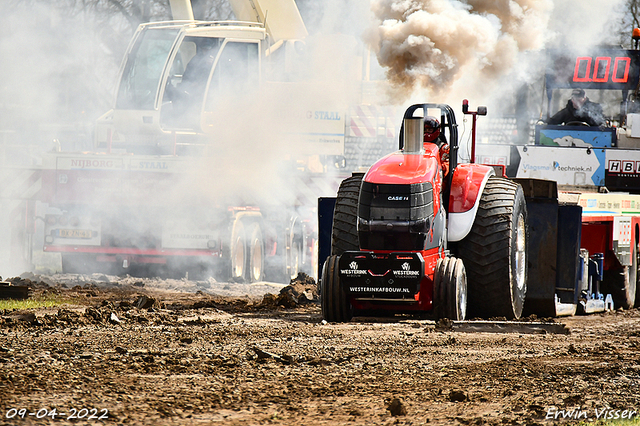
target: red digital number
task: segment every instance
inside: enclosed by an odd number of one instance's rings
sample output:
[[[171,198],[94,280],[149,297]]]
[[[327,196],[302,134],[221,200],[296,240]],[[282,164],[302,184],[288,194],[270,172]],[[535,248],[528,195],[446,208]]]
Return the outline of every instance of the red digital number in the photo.
[[[573,82],[584,82],[607,83],[610,77],[612,83],[628,83],[631,60],[629,57],[616,57],[614,60],[613,69],[610,73],[612,57],[596,57],[595,60],[590,57],[577,57],[574,69]],[[593,64],[593,73],[592,70],[592,62]]]
[[[625,83],[628,81],[630,66],[631,61],[629,57],[618,57],[615,59],[612,78],[612,82],[617,83]],[[621,75],[623,76],[619,77],[621,69],[620,63],[622,63],[624,68],[622,71]]]
[[[608,81],[611,62],[611,57],[598,57],[595,59],[595,63],[592,81],[597,82],[603,82],[603,83]]]
[[[573,82],[590,82],[591,80],[590,76],[592,57],[577,57],[575,66],[574,71]]]

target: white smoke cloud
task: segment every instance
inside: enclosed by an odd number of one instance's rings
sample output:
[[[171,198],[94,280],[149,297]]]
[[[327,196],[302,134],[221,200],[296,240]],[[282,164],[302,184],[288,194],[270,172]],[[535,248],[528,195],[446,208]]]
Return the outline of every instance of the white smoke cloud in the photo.
[[[310,38],[303,55],[300,74],[312,81],[307,85],[273,89],[258,96],[244,96],[235,92],[231,100],[219,100],[220,111],[215,111],[214,127],[207,132],[208,156],[183,159],[187,170],[175,173],[170,180],[155,179],[155,174],[142,178],[143,173],[105,172],[109,183],[89,190],[101,195],[86,201],[92,212],[100,212],[104,223],[118,224],[119,238],[126,233],[134,243],[155,231],[164,221],[191,216],[195,225],[228,216],[228,206],[264,205],[283,211],[305,202],[315,207],[314,195],[333,195],[307,193],[304,201],[297,200],[300,194],[295,177],[299,157],[316,154],[315,166],[321,168],[323,159],[336,153],[309,152],[301,134],[326,131],[324,127],[305,127],[308,111],[344,114],[348,109],[346,97],[352,101],[354,70],[360,70],[358,63],[352,63],[358,52],[352,39]],[[97,118],[111,108],[117,71],[131,32],[127,21],[118,14],[102,14],[90,7],[41,2],[20,3],[18,8],[0,19],[2,36],[0,47],[3,57],[12,59],[0,63],[0,109],[1,135],[15,135],[15,147],[23,161],[19,165],[24,168],[42,163],[42,152],[50,152],[57,144],[63,153],[87,151],[94,152],[92,130]],[[22,200],[0,200],[6,214],[0,217],[0,272],[4,276],[23,272],[30,265],[10,261],[11,257],[22,257],[21,236],[15,237]],[[37,227],[33,245],[35,253],[43,248],[42,219],[46,214],[77,210],[69,205],[45,205],[39,197]],[[340,16],[327,14],[317,20],[329,35],[346,27]],[[280,68],[273,58],[268,58],[262,65]],[[77,134],[80,123],[88,123],[81,139]],[[115,142],[111,157],[117,157],[122,149]],[[164,154],[171,153],[171,148],[162,144]],[[35,267],[42,267],[41,259],[34,259]],[[162,165],[165,158],[150,160]],[[112,32],[119,35],[118,43],[114,42]],[[165,143],[159,136],[155,143]],[[59,10],[72,10],[67,15]]]
[[[510,82],[515,84],[541,75],[540,69],[532,69],[535,63],[524,65],[528,52],[536,52],[552,43],[577,46],[598,43],[606,33],[614,7],[590,1],[568,0],[471,0],[459,1],[437,0],[328,0],[322,3],[299,0],[299,5],[310,33],[307,43],[307,66],[300,72],[315,81],[316,86],[267,100],[248,99],[236,109],[228,107],[213,136],[217,156],[201,159],[202,178],[194,186],[192,181],[167,189],[165,196],[169,209],[188,209],[197,219],[205,215],[191,208],[197,201],[231,197],[234,202],[263,198],[289,205],[295,202],[296,191],[292,186],[291,174],[281,168],[295,165],[295,158],[303,149],[284,117],[293,118],[310,110],[345,111],[362,100],[360,75],[364,69],[359,61],[366,52],[356,40],[363,36],[385,69],[397,103],[434,101],[459,105],[461,98],[468,97],[473,104],[490,104],[489,100],[512,90]],[[10,138],[13,146],[35,145],[49,151],[63,124],[75,135],[79,122],[92,123],[110,107],[118,66],[132,28],[127,20],[118,14],[105,16],[79,3],[66,14],[57,11],[58,2],[15,1],[16,7],[0,18],[0,51],[5,59],[0,65],[0,125],[5,143]],[[89,129],[78,143],[60,136],[64,151],[78,151],[91,146],[93,138]],[[10,248],[5,244],[0,250],[0,267],[4,276],[8,274]],[[9,242],[13,231],[0,229],[0,241]],[[18,155],[29,165],[33,156],[24,148]],[[386,105],[388,98],[368,100],[375,105]],[[17,217],[6,213],[4,223]],[[204,211],[212,204],[202,202]]]

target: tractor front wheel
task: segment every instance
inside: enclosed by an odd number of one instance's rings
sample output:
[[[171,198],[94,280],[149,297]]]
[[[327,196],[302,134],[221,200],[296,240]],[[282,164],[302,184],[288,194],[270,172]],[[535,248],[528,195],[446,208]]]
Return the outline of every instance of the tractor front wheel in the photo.
[[[323,267],[322,280],[321,302],[323,319],[329,322],[349,322],[353,316],[353,309],[350,303],[347,295],[342,286],[340,281],[338,264],[339,256],[333,255],[328,257]]]
[[[462,260],[452,257],[446,257],[437,261],[434,279],[434,315],[436,320],[447,318],[456,321],[461,321],[466,318],[467,302],[467,278],[465,268]]]

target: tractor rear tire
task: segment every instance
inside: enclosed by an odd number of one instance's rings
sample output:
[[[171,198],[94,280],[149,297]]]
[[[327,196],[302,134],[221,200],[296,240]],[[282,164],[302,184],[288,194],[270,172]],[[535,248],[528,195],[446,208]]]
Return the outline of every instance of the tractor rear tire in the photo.
[[[363,175],[355,175],[342,181],[338,190],[335,204],[331,240],[331,255],[340,255],[346,251],[355,251],[360,249],[357,231],[357,214],[360,191]]]
[[[498,177],[490,177],[482,194],[477,214],[470,233],[458,245],[458,255],[463,261],[466,269],[468,281],[468,317],[504,317],[508,319],[519,319],[522,313],[527,287],[527,263],[528,235],[526,202],[521,186],[507,179]]]
[[[353,316],[353,309],[349,301],[348,296],[342,287],[340,280],[338,265],[339,256],[331,255],[326,261],[323,267],[322,278],[321,304],[322,308],[322,315],[324,320],[331,323],[340,322],[349,322]]]
[[[445,318],[460,322],[466,318],[467,302],[467,280],[465,268],[462,260],[452,257],[446,257],[437,261],[434,279],[434,316],[436,321],[440,319]]]
[[[631,254],[632,265],[616,269],[608,270],[604,271],[601,293],[605,294],[611,294],[614,302],[614,308],[632,309],[638,302],[637,292],[638,266],[638,249],[634,247]]]

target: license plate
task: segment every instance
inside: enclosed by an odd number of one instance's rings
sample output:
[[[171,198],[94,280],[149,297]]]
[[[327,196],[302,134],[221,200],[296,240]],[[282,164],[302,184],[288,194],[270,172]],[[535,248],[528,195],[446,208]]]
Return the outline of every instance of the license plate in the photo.
[[[79,230],[65,229],[61,229],[59,230],[58,231],[58,236],[62,238],[73,238],[88,239],[92,238],[92,231],[90,230]]]

